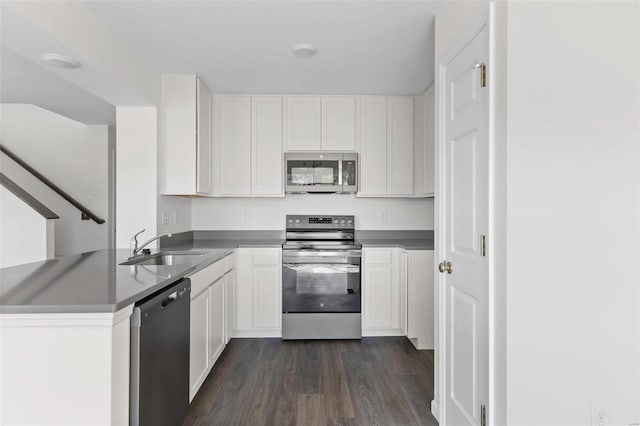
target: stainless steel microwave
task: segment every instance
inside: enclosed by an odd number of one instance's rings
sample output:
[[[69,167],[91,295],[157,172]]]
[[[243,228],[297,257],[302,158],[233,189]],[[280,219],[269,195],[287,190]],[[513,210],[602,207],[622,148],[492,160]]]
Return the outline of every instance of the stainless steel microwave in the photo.
[[[329,153],[309,152],[307,153],[285,153],[285,166],[286,172],[285,193],[357,193],[358,153]]]

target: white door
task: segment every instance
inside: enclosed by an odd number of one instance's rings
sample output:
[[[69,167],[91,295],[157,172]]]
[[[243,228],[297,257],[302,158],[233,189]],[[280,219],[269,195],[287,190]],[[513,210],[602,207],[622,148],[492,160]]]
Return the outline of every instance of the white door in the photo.
[[[283,195],[283,160],[282,103],[282,97],[251,97],[251,125],[252,154],[251,158],[252,170],[252,195],[267,195],[274,196]]]
[[[483,66],[488,62],[488,31],[486,27],[441,66],[443,106],[442,168],[440,175],[444,182],[442,186],[441,211],[444,222],[440,260],[442,268],[450,261],[452,272],[443,271],[445,332],[444,369],[444,399],[445,424],[458,426],[481,425],[481,408],[488,403],[488,260],[483,255],[481,239],[488,232],[488,99],[487,88],[482,85]]]

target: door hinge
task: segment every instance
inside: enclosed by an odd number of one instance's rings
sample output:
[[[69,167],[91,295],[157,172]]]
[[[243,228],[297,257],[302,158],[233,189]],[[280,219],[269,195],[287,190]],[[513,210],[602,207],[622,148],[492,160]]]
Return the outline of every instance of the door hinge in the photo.
[[[481,407],[481,426],[486,426],[486,407],[487,406],[483,405]]]
[[[481,235],[481,256],[485,257],[486,255],[486,237],[485,235]]]
[[[479,63],[474,66],[474,69],[480,69],[480,87],[486,87],[486,64],[482,63]]]

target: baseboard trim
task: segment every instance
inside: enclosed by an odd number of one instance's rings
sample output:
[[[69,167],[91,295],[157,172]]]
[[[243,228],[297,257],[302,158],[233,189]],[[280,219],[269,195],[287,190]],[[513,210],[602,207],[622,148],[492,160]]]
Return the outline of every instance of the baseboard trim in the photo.
[[[440,422],[440,411],[438,402],[436,400],[432,400],[431,403],[431,412],[435,419],[439,422]]]
[[[231,338],[281,338],[282,334],[281,329],[276,330],[234,330],[231,334]]]

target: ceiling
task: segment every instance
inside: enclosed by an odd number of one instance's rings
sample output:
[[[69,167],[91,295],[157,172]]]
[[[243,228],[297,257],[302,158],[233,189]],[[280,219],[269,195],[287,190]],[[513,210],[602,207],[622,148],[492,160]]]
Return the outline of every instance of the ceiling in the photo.
[[[7,103],[22,103],[33,104],[80,122],[87,124],[100,124],[115,125],[115,107],[110,104],[48,70],[44,64],[37,64],[25,58],[3,45],[0,49],[0,102]]]
[[[138,54],[142,60],[161,72],[196,73],[214,93],[333,94],[412,95],[421,93],[434,82],[434,14],[439,3],[430,1],[308,1],[300,0],[278,1],[116,1],[103,0],[82,2],[110,32]],[[115,109],[113,105],[81,87],[83,81],[94,83],[109,78],[87,64],[76,70],[51,69],[38,58],[43,51],[66,53],[63,45],[26,20],[2,6],[1,18],[0,79],[0,101],[10,103],[31,103],[87,124],[115,124]],[[297,58],[290,49],[297,43],[313,43],[319,52],[312,58]],[[107,93],[116,93],[121,88],[113,86]]]
[[[163,72],[194,73],[200,76],[214,93],[394,94],[411,95],[421,93],[434,82],[434,15],[438,2],[420,1],[164,1],[160,2],[142,1],[93,1],[85,3],[92,12],[150,63]],[[313,43],[319,51],[313,58],[297,58],[290,49],[297,43]]]

